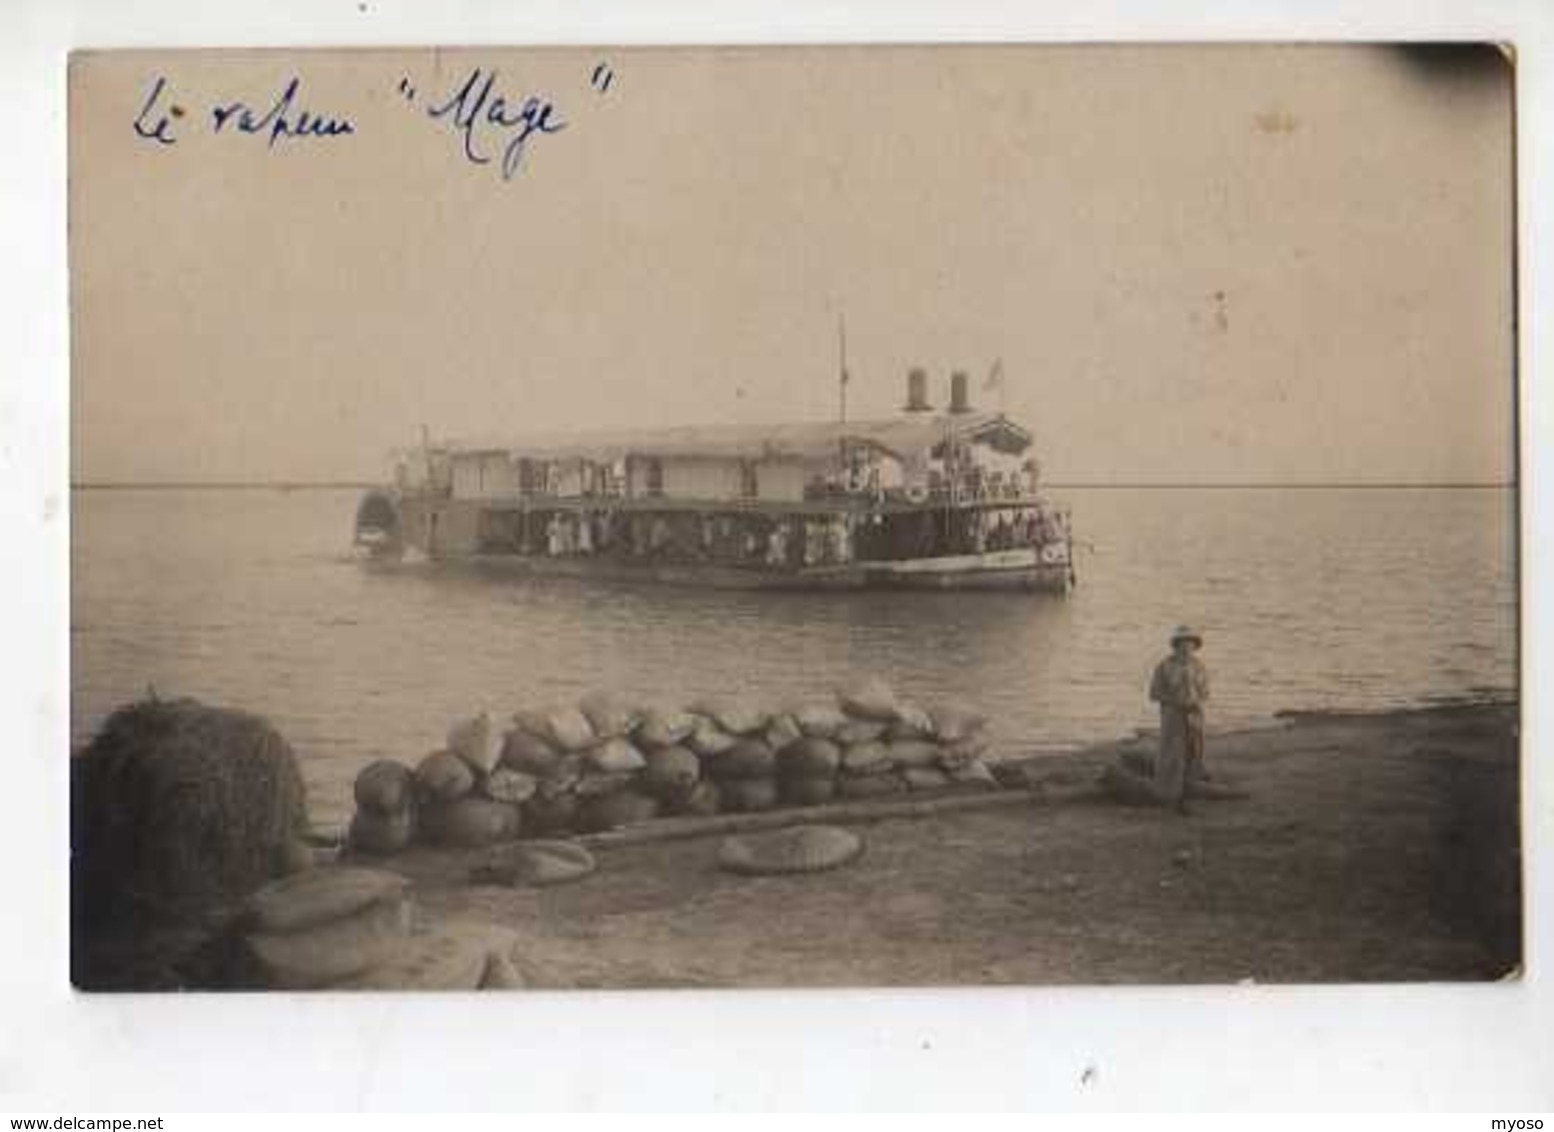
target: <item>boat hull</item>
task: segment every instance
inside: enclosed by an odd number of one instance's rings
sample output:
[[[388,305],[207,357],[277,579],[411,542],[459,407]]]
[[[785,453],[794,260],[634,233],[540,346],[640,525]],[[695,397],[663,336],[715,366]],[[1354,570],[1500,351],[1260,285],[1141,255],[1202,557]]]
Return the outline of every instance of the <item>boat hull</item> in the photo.
[[[396,513],[394,551],[441,563],[462,564],[482,571],[520,576],[555,577],[739,590],[977,590],[1067,593],[1074,581],[1068,541],[984,552],[903,559],[880,559],[794,568],[772,566],[761,562],[733,563],[704,559],[668,558],[605,553],[592,555],[495,552],[480,547],[480,507],[456,502],[426,508],[419,500],[404,500]]]
[[[979,556],[973,555],[883,563],[857,563],[844,566],[788,571],[707,563],[647,561],[605,557],[559,557],[477,554],[441,557],[438,561],[450,565],[464,565],[481,572],[519,577],[544,577],[617,582],[637,582],[686,587],[775,591],[837,591],[875,589],[922,590],[988,590],[1066,593],[1073,582],[1067,564],[1040,563],[1032,552],[1006,551]]]

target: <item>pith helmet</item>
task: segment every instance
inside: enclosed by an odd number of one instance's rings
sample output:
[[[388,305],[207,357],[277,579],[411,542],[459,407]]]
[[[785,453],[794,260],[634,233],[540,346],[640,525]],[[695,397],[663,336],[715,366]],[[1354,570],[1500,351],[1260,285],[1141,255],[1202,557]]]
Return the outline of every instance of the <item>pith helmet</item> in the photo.
[[[1170,639],[1170,643],[1173,647],[1180,641],[1190,641],[1196,648],[1201,648],[1203,644],[1202,636],[1187,625],[1181,625],[1173,632]]]

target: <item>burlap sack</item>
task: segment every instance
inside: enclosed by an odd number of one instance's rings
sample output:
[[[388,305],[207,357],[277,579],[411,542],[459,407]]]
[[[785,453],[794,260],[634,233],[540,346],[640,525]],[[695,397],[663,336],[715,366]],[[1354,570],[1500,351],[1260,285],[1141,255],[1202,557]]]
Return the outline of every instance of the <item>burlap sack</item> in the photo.
[[[951,780],[947,773],[935,766],[915,766],[901,769],[897,772],[910,790],[917,791],[942,790],[951,785]]]
[[[519,804],[525,802],[537,792],[538,780],[533,776],[506,766],[498,766],[489,774],[481,785],[481,790],[485,797],[495,801],[511,804]]]
[[[455,722],[447,733],[446,748],[469,764],[479,777],[486,774],[496,766],[502,754],[503,738],[493,726],[488,713],[482,712],[476,716]]]
[[[403,813],[410,805],[413,796],[414,774],[407,766],[391,759],[379,759],[367,765],[356,777],[353,790],[357,806],[376,815],[391,816]]]
[[[622,738],[628,735],[636,728],[642,717],[641,710],[618,695],[607,691],[594,691],[583,697],[578,706],[588,721],[594,735],[600,739]]]
[[[909,739],[891,741],[886,745],[893,763],[899,768],[916,768],[937,766],[940,756],[940,749],[937,744],[922,740]]]
[[[781,776],[806,777],[833,777],[841,765],[842,751],[836,744],[828,740],[816,738],[806,738],[782,751],[778,756],[778,771]]]
[[[898,704],[896,719],[891,722],[886,734],[890,740],[916,739],[931,740],[936,737],[933,721],[929,713],[917,705],[909,703]]]
[[[771,718],[763,734],[766,743],[775,751],[779,753],[803,739],[803,734],[794,718],[786,713],[778,713]]]
[[[542,777],[550,773],[563,760],[563,753],[550,742],[521,728],[515,727],[505,738],[501,761],[502,765],[526,774]]]
[[[568,792],[549,796],[539,792],[521,806],[521,826],[524,831],[539,836],[553,836],[573,831],[576,826],[576,813],[581,800],[573,793]]]
[[[969,738],[982,730],[987,725],[985,717],[961,705],[947,705],[933,711],[932,716],[935,732],[942,743],[955,744]]]
[[[703,764],[704,772],[718,782],[741,779],[770,778],[775,774],[776,757],[771,747],[759,738],[744,737],[740,739],[727,751],[717,756],[706,759]]]
[[[849,722],[848,717],[834,704],[821,703],[802,706],[793,713],[796,722],[804,735],[815,738],[834,739],[840,729]]]
[[[886,723],[876,721],[852,719],[838,729],[835,735],[835,742],[845,746],[877,742],[882,739],[888,727]]]
[[[841,769],[844,776],[858,777],[879,775],[887,773],[895,766],[889,749],[885,744],[876,742],[865,742],[843,748],[841,759]]]
[[[688,748],[704,759],[716,757],[730,750],[738,741],[737,737],[724,730],[713,719],[701,717],[685,743]]]
[[[843,776],[837,780],[837,792],[840,797],[850,800],[862,800],[902,794],[908,788],[896,773],[884,773],[860,777]]]
[[[476,796],[469,796],[450,802],[425,803],[419,811],[420,830],[425,840],[435,845],[453,848],[480,848],[517,838],[521,829],[520,809],[516,806]]]
[[[624,738],[611,738],[585,751],[583,755],[585,770],[602,774],[632,774],[645,768],[646,761],[641,751]]]
[[[785,776],[778,779],[779,801],[788,806],[811,806],[824,804],[833,800],[837,792],[837,779],[831,775],[819,776]]]
[[[726,812],[759,812],[775,808],[779,801],[776,781],[772,778],[739,778],[719,782],[721,808]]]
[[[625,789],[605,794],[581,798],[575,821],[576,827],[583,832],[600,832],[649,821],[658,815],[660,806],[656,799],[633,790]]]
[[[876,677],[870,677],[855,685],[838,693],[838,700],[844,712],[855,719],[879,721],[888,724],[896,719],[898,706],[895,694],[884,681]]]
[[[287,934],[309,930],[350,916],[380,902],[399,902],[404,896],[409,882],[397,873],[357,867],[331,867],[317,869],[269,884],[254,894],[244,906],[241,921],[252,931],[267,934]]]
[[[386,855],[400,852],[409,847],[414,839],[415,830],[414,807],[408,806],[397,814],[385,815],[366,809],[358,809],[353,816],[347,835],[347,845],[354,851],[372,855]]]
[[[475,788],[476,776],[470,765],[458,756],[449,751],[437,751],[426,756],[416,767],[415,776],[417,791],[421,798],[430,802],[451,802],[467,796]]]
[[[673,800],[666,805],[667,812],[680,816],[695,817],[703,817],[715,815],[721,811],[721,791],[716,783],[703,779],[697,783],[687,794]]]
[[[641,746],[651,749],[682,745],[695,730],[698,720],[696,716],[686,712],[647,709],[633,735],[634,739]]]
[[[694,753],[681,746],[667,746],[650,751],[646,757],[646,766],[638,781],[645,791],[667,802],[687,796],[701,778],[701,762]]]
[[[409,934],[410,920],[409,903],[401,898],[380,900],[344,917],[303,930],[287,933],[249,932],[241,941],[263,985],[276,989],[310,989],[326,986],[366,971],[390,959]]]

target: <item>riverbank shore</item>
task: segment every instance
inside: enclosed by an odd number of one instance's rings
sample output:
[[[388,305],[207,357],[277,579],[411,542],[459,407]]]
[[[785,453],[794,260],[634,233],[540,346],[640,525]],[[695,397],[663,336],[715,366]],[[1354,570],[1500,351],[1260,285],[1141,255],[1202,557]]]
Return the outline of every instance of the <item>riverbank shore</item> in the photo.
[[[1141,738],[1023,762],[1032,790],[1029,804],[885,820],[862,825],[868,848],[862,860],[833,873],[760,879],[730,875],[716,868],[716,836],[598,848],[599,871],[581,883],[549,889],[510,889],[469,883],[472,854],[417,848],[387,863],[413,880],[416,903],[430,916],[487,921],[518,933],[517,965],[529,987],[704,987],[1483,980],[1502,978],[1520,964],[1522,926],[1517,708],[1506,703],[1475,703],[1367,714],[1300,713],[1283,717],[1278,727],[1214,736],[1208,763],[1218,779],[1245,788],[1244,800],[1198,802],[1188,814],[1113,804],[1089,788],[1102,767],[1128,749],[1148,750]]]

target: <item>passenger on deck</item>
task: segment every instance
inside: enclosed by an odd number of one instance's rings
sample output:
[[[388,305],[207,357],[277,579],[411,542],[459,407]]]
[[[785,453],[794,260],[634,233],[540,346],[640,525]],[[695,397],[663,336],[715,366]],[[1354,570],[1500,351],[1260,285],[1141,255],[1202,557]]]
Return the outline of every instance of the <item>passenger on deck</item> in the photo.
[[[785,567],[788,563],[788,541],[786,524],[779,520],[773,526],[768,536],[766,559],[767,564],[774,567]]]

